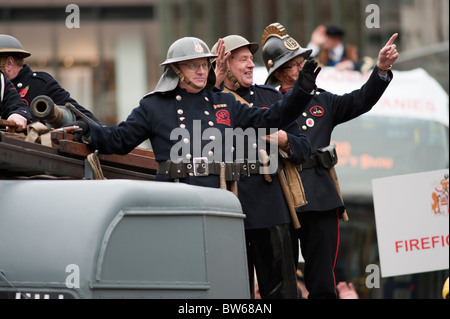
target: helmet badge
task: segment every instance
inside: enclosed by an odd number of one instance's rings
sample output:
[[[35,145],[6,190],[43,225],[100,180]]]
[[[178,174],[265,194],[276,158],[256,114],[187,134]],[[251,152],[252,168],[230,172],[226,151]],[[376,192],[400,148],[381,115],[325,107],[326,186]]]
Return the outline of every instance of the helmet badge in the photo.
[[[294,51],[300,48],[299,43],[298,45],[297,41],[292,38],[290,38],[283,41],[285,46],[288,50]]]
[[[194,40],[194,51],[197,53],[204,53],[204,50],[201,44],[198,42]]]

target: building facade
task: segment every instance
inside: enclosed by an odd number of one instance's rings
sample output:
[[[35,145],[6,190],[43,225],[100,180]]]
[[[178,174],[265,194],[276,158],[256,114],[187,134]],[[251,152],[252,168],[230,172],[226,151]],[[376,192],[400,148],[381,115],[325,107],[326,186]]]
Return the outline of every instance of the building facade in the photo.
[[[112,124],[123,119],[145,93],[153,89],[162,71],[159,65],[164,59],[169,45],[178,38],[185,36],[198,36],[211,46],[221,37],[231,34],[239,34],[254,42],[260,42],[262,32],[267,25],[273,22],[279,22],[285,26],[289,34],[298,40],[302,46],[306,46],[315,27],[320,24],[335,23],[344,27],[347,32],[346,41],[357,44],[362,54],[376,58],[379,49],[394,32],[399,32],[398,46],[401,53],[411,51],[412,55],[396,66],[399,70],[421,66],[436,76],[448,93],[448,67],[448,0],[411,0],[407,1],[367,0],[213,0],[133,0],[124,2],[119,0],[77,1],[75,9],[63,1],[47,0],[3,0],[0,6],[0,33],[14,35],[32,55],[26,61],[33,69],[48,71],[84,106],[94,112],[99,119],[106,124]],[[379,9],[379,27],[368,27],[366,21],[371,14],[377,13],[369,10],[371,5]],[[258,51],[254,60],[259,64],[263,63]],[[423,18],[427,23],[414,23]],[[428,53],[432,59],[426,59]]]

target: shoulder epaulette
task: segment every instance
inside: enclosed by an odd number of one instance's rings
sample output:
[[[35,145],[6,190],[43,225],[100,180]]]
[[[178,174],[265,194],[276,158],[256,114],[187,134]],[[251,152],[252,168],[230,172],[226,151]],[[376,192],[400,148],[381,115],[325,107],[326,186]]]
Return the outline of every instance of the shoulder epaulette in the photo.
[[[278,90],[274,87],[270,85],[260,84],[254,84],[255,87],[266,89],[266,90],[278,92]]]
[[[42,80],[46,82],[53,80],[55,79],[49,74],[49,73],[41,71],[33,71],[32,74],[32,78],[36,78]]]

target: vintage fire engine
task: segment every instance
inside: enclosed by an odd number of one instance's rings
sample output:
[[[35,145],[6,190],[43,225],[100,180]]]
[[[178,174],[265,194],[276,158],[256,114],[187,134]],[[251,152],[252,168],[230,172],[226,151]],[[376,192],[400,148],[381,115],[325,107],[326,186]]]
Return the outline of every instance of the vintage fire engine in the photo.
[[[139,148],[124,156],[94,154],[82,143],[74,142],[72,131],[57,126],[39,135],[35,141],[29,141],[30,132],[26,135],[0,130],[0,298],[30,298],[35,299],[72,298],[249,298],[248,278],[242,209],[236,196],[229,191],[176,183],[154,182],[157,164],[151,151]],[[48,104],[45,100],[36,106],[42,114],[54,106],[53,114],[64,107]]]

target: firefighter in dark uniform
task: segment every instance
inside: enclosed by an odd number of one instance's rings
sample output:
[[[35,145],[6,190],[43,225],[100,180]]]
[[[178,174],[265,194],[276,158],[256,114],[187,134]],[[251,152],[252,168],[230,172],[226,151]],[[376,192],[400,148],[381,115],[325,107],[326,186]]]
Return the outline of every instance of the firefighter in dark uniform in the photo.
[[[315,87],[315,77],[303,71],[293,90],[269,109],[250,108],[235,100],[233,96],[205,88],[210,78],[213,88],[215,81],[214,72],[211,68],[211,59],[216,57],[202,40],[194,37],[185,37],[174,42],[169,48],[166,61],[162,63],[164,71],[154,91],[146,95],[132,111],[125,121],[113,126],[98,126],[82,121],[74,122],[84,130],[82,138],[92,149],[104,154],[126,154],[149,138],[156,158],[159,165],[156,177],[159,181],[177,181],[195,185],[219,188],[224,186],[220,177],[225,177],[227,184],[234,184],[243,170],[247,169],[246,165],[226,160],[232,157],[232,143],[227,145],[227,136],[232,128],[260,128],[283,127],[291,122],[304,111],[305,107],[313,96],[302,88]],[[221,175],[221,168],[225,168],[225,173]]]
[[[0,67],[0,118],[15,123],[15,131],[21,131],[26,130],[28,123],[31,122],[32,118],[28,108],[23,102],[20,97],[16,89],[12,83],[6,78],[1,70],[1,64]],[[6,124],[5,126],[10,129]]]
[[[298,297],[295,264],[290,235],[291,219],[288,207],[277,176],[273,175],[268,182],[262,174],[242,176],[239,182],[238,192],[243,211],[246,216],[244,220],[247,246],[247,251],[251,292],[254,293],[254,269],[259,287],[259,292],[262,299],[275,298],[293,299]],[[259,46],[238,35],[230,35],[223,38],[223,45],[220,40],[212,47],[212,52],[218,54],[216,61],[216,86],[220,86],[224,92],[231,92],[238,95],[252,107],[267,107],[282,98],[282,94],[270,85],[253,85],[253,57]],[[277,143],[285,157],[297,165],[309,159],[311,152],[311,144],[305,135],[301,134],[299,124],[294,122],[285,129],[276,133]],[[259,143],[250,146],[255,150]],[[265,144],[266,140],[261,139],[261,143]],[[275,156],[279,156],[277,147]],[[246,143],[244,150],[249,149]],[[271,148],[264,145],[265,150]]]
[[[346,216],[344,205],[333,178],[333,167],[337,161],[335,150],[329,145],[332,132],[335,126],[357,117],[369,111],[378,101],[393,78],[393,74],[390,70],[398,57],[394,41],[398,34],[394,34],[388,42],[379,52],[377,66],[373,71],[367,81],[360,89],[344,95],[336,95],[329,92],[323,92],[316,94],[305,111],[297,120],[303,131],[310,139],[312,145],[313,155],[310,160],[299,166],[300,174],[303,182],[308,203],[297,210],[301,227],[298,231],[301,251],[305,261],[304,275],[306,287],[309,292],[308,298],[337,298],[334,271],[338,251],[339,235],[339,219]],[[286,31],[279,23],[270,24],[264,31],[262,38],[262,50],[263,58],[268,74],[266,84],[280,87],[280,92],[287,92],[291,90],[292,84],[296,77],[295,73],[302,69],[308,56],[303,50],[299,49],[295,52],[290,52],[283,44],[281,38],[286,36]]]
[[[24,64],[24,59],[32,54],[25,50],[17,39],[9,35],[0,34],[0,62],[3,66],[3,70],[10,81],[14,84],[22,99],[29,107],[34,98],[41,95],[45,95],[52,99],[54,104],[63,106],[68,102],[72,104],[78,111],[96,123],[101,124],[91,112],[77,103],[66,90],[62,88],[56,80],[49,74],[45,72],[35,72],[26,64]],[[82,119],[79,115],[75,114],[73,119]],[[35,118],[34,121],[39,120]]]

